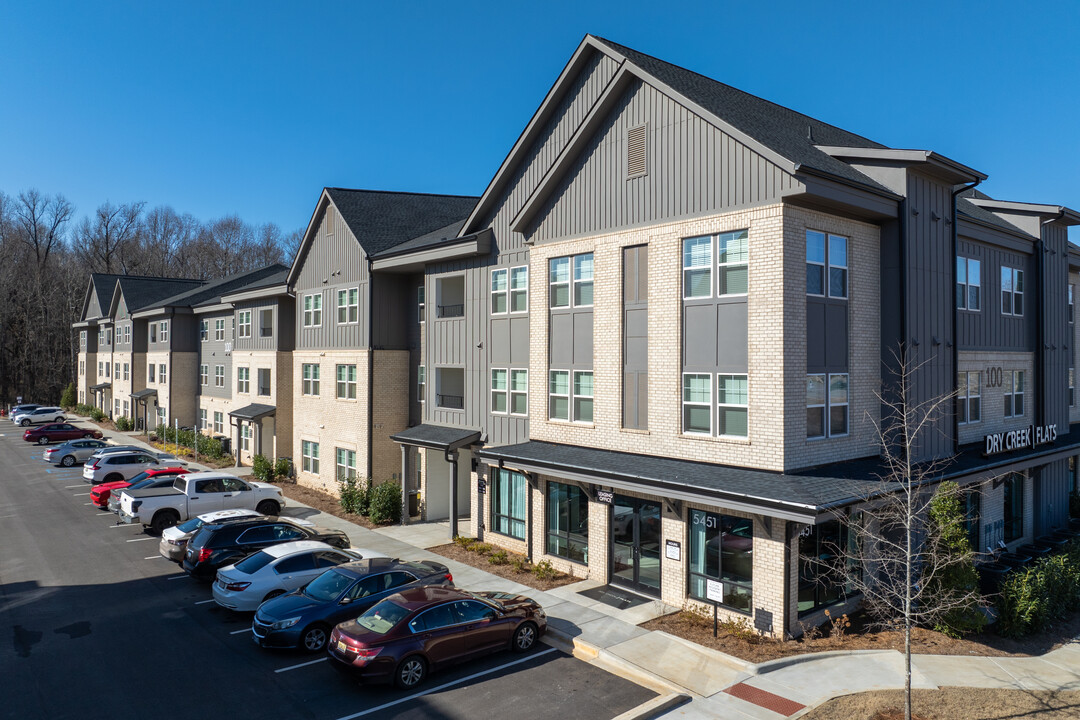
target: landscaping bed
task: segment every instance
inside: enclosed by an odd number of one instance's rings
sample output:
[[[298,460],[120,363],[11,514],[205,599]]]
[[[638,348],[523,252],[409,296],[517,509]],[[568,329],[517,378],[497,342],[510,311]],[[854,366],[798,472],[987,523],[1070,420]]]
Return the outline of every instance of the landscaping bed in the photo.
[[[1000,720],[1037,717],[1041,720],[1070,720],[1080,716],[1080,691],[1043,691],[948,687],[935,690],[913,689],[913,720]],[[868,692],[838,697],[823,704],[803,716],[807,720],[903,720],[903,694],[901,690]]]
[[[355,513],[346,512],[341,506],[339,498],[322,491],[298,484],[294,482],[276,481],[272,484],[278,485],[287,499],[294,500],[309,506],[321,512],[329,514],[369,529],[373,529],[380,526],[371,522],[368,517]]]
[[[490,558],[500,550],[487,545],[489,552],[480,552],[456,542],[427,549],[442,556],[539,590],[544,591],[577,582],[581,579],[550,569],[550,564],[540,568],[539,576],[534,566],[526,561],[525,556],[504,551],[504,555],[496,555],[497,563],[492,563]],[[466,541],[466,545],[484,546],[484,543],[470,543]]]
[[[171,442],[167,443],[151,439],[146,435],[138,435],[133,438],[164,452],[171,453],[178,457],[218,469],[230,468],[235,466],[235,458],[228,455],[217,458],[203,454],[196,456],[191,448]]]

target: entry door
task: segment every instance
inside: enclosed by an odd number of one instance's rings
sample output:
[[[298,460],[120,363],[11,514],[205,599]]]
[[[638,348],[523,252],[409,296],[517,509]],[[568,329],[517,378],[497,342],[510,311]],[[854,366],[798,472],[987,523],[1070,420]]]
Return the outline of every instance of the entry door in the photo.
[[[611,583],[627,587],[646,594],[660,596],[660,541],[661,507],[655,502],[616,495],[613,504],[612,531],[612,566]]]

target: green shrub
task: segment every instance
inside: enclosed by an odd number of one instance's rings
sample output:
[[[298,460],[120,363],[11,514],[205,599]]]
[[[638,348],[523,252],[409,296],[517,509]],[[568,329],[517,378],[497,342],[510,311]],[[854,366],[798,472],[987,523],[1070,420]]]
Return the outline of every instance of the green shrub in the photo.
[[[1008,637],[1018,638],[1041,632],[1080,607],[1080,544],[1073,540],[1063,553],[1043,558],[1025,568],[1019,569],[1010,574],[1003,583],[997,599],[997,608],[999,612],[999,632]]]
[[[523,573],[530,572],[530,569],[528,561],[524,556],[515,556],[510,563],[515,571],[519,573]]]
[[[77,402],[77,392],[74,383],[69,383],[63,391],[60,402],[61,407],[68,409],[73,408]]]
[[[132,419],[123,416],[116,418],[115,423],[117,431],[126,432],[134,429],[134,422]]]
[[[485,556],[492,551],[492,546],[485,543],[480,543],[478,542],[473,544],[468,548],[473,552]]]
[[[370,491],[370,520],[375,524],[396,523],[401,521],[402,498],[400,485],[394,481],[388,481],[380,484]]]
[[[285,457],[277,458],[274,467],[274,475],[280,480],[288,480],[295,481],[295,472],[290,458]]]
[[[274,481],[275,473],[275,468],[272,462],[262,454],[256,454],[252,460],[252,473],[255,478],[263,482],[270,483]]]
[[[89,414],[92,420],[96,422],[102,422],[105,418],[105,413],[97,407],[91,409]]]
[[[533,569],[533,573],[538,579],[545,580],[553,579],[557,576],[557,572],[549,561],[543,560],[536,564]]]
[[[504,550],[499,550],[492,553],[488,556],[488,562],[493,565],[505,565],[510,563],[507,552]]]
[[[162,425],[154,430],[154,436],[167,443],[179,445],[197,451],[198,454],[217,459],[224,458],[221,440],[197,432],[193,430],[186,430]]]
[[[339,486],[340,506],[348,513],[360,514],[362,497],[366,494],[364,486],[360,478],[353,476],[341,476],[337,480]]]
[[[931,602],[958,605],[942,616],[934,626],[937,631],[954,638],[982,630],[987,621],[979,606],[979,576],[974,563],[974,556],[964,524],[965,517],[961,502],[961,490],[956,482],[942,482],[931,501],[929,515],[929,532],[937,563],[942,569],[927,580],[928,597],[933,598]]]
[[[476,539],[471,537],[458,535],[453,538],[453,542],[460,547],[467,550],[475,543],[477,542]]]

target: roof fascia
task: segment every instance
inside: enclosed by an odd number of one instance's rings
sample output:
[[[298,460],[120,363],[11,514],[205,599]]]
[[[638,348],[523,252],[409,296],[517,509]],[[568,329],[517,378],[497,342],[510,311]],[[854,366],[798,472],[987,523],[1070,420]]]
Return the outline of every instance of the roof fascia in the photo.
[[[159,306],[142,310],[131,314],[132,319],[146,319],[161,316],[170,316],[182,314],[192,314],[192,309],[188,307],[172,306]]]
[[[118,308],[120,298],[123,294],[119,280],[117,280],[114,286],[114,290],[110,302],[108,315],[110,319],[114,318]]]
[[[915,164],[926,164],[932,167],[941,175],[955,184],[968,183],[987,180],[988,175],[930,150],[853,147],[816,145],[817,149],[839,159],[862,159],[896,163],[904,165]]]
[[[283,283],[275,285],[223,295],[221,298],[222,303],[231,303],[285,295],[289,294],[288,284]]]
[[[286,284],[290,286],[294,285],[303,259],[306,255],[314,239],[315,228],[315,221],[324,210],[325,204],[331,202],[327,188],[323,187],[319,200],[306,228],[304,236],[295,256],[286,279]]]
[[[84,296],[83,308],[80,320],[89,320],[89,308],[90,300],[95,291],[95,287],[93,281],[93,276],[92,273],[88,281],[88,286]]]
[[[420,269],[427,264],[484,255],[490,251],[493,234],[490,228],[474,234],[437,245],[380,257],[372,259],[372,270],[381,271],[387,270],[406,271],[413,269]]]
[[[201,314],[226,311],[230,312],[234,309],[231,304],[223,303],[219,303],[211,305],[199,306],[192,309],[193,314]]]
[[[993,211],[1004,211],[1037,216],[1049,220],[1060,220],[1067,225],[1073,225],[1080,224],[1080,214],[1066,206],[994,200],[981,198],[967,198],[967,200],[980,207]]]
[[[848,213],[853,213],[864,220],[877,221],[882,219],[898,217],[900,196],[863,185],[846,181],[829,174],[817,173],[803,166],[795,177],[802,185],[783,194],[783,200],[797,205],[814,205],[830,208],[838,205]]]
[[[1035,238],[1023,233],[1010,233],[1000,227],[958,212],[958,220],[957,233],[960,238],[996,246],[1020,253],[1033,254]]]

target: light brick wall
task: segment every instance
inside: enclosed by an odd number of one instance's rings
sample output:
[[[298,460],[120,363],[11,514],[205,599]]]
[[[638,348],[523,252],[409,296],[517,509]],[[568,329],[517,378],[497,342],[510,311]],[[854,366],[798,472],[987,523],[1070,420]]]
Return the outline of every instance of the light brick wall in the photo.
[[[231,387],[233,398],[231,410],[255,403],[275,406],[275,416],[263,420],[262,454],[268,457],[289,456],[292,448],[292,375],[291,371],[292,353],[281,353],[271,350],[254,351],[245,350],[232,352],[232,378],[226,378],[227,387]],[[258,430],[253,427],[249,451],[240,451],[240,462],[250,465],[258,451]],[[258,395],[258,373],[260,369],[270,369],[270,395]],[[237,368],[249,368],[249,393],[237,392]],[[227,430],[239,450],[238,429]],[[213,368],[211,364],[209,382],[213,382]]]
[[[979,551],[986,553],[988,544],[996,549],[998,540],[1003,540],[1004,498],[1004,483],[999,483],[996,488],[991,480],[979,485],[980,504]],[[1034,539],[1034,481],[1031,470],[1023,472],[1025,476],[1024,485],[1023,536],[1019,539],[1006,544],[1011,552],[1021,545],[1031,543]],[[990,529],[989,538],[986,532]]]
[[[401,454],[400,445],[390,439],[391,435],[405,430],[409,423],[409,393],[410,387],[409,350],[377,350],[372,353],[374,358],[372,400],[373,482],[380,483],[401,475]]]
[[[174,425],[177,418],[181,426],[193,426],[197,423],[198,354],[164,351],[146,353],[146,363],[155,365],[155,382],[148,382],[147,367],[143,366],[142,371],[146,387],[157,389],[156,406],[152,402],[148,411],[150,427],[155,427],[155,407],[165,407],[169,424]],[[159,382],[161,363],[166,363],[167,374],[166,383]]]
[[[1020,429],[1034,423],[1034,355],[1028,352],[983,352],[961,351],[958,355],[958,372],[980,372],[981,388],[981,418],[979,422],[959,425],[960,444],[982,441],[985,435],[1005,431]],[[1024,416],[1005,418],[1004,413],[1005,382],[990,388],[987,368],[1002,368],[1003,373],[1017,370],[1025,372]],[[1066,428],[1059,428],[1059,432],[1067,432]]]

